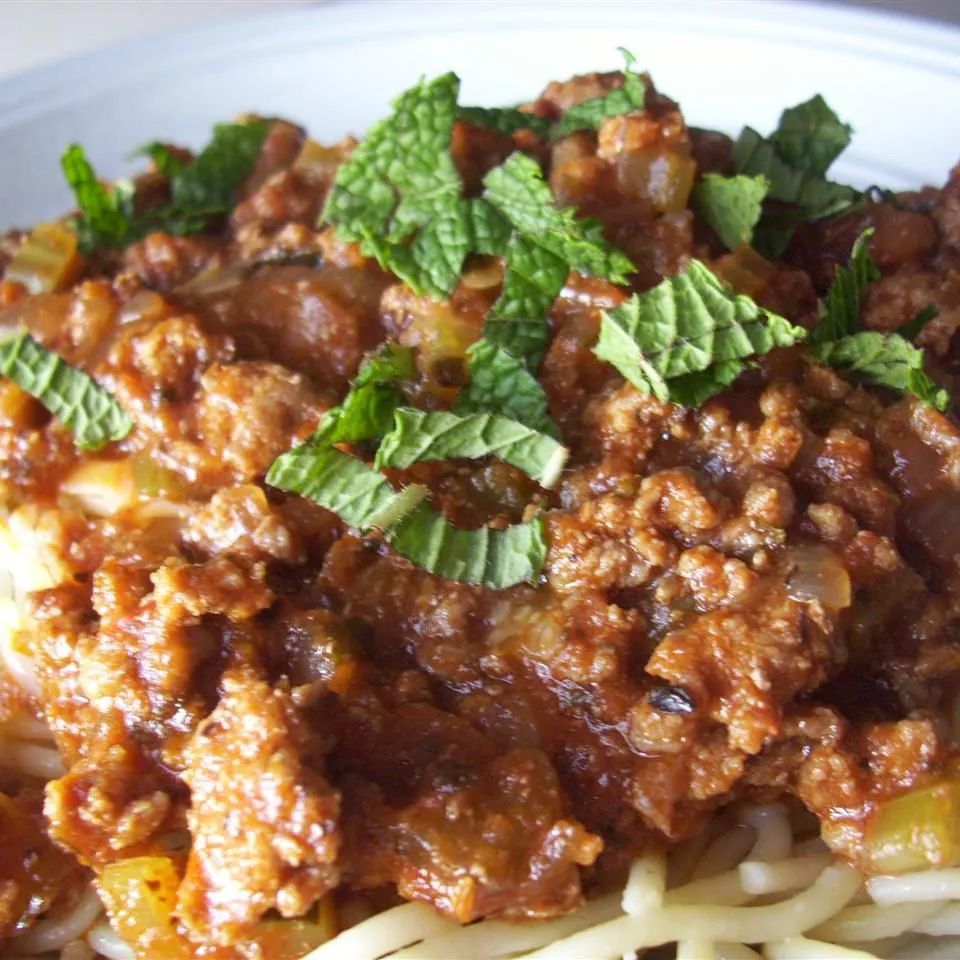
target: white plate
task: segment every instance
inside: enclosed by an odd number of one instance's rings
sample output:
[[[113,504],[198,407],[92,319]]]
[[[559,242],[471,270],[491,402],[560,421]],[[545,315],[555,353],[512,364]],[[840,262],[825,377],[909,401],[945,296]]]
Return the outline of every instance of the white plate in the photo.
[[[960,153],[960,32],[952,27],[827,6],[785,2],[691,0],[681,3],[421,3],[361,2],[273,13],[113,47],[0,82],[0,228],[61,213],[71,202],[57,165],[61,151],[70,141],[82,142],[101,174],[115,177],[129,170],[123,159],[132,148],[154,138],[202,144],[212,122],[246,111],[283,115],[305,123],[318,139],[335,140],[350,130],[358,132],[383,113],[390,98],[421,76],[454,68],[463,79],[463,103],[510,103],[532,97],[548,79],[619,65],[618,44],[631,48],[663,89],[680,100],[690,123],[736,132],[745,122],[768,132],[782,108],[820,91],[858,131],[853,146],[837,165],[835,176],[864,186],[875,182],[892,188],[942,181]]]

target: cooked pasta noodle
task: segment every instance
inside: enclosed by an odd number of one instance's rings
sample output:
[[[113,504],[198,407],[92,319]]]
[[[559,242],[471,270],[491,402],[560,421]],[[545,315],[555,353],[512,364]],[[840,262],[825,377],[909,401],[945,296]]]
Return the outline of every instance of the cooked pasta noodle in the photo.
[[[60,950],[69,943],[83,936],[102,912],[102,906],[95,890],[91,886],[86,889],[74,905],[64,913],[45,917],[12,942],[16,950],[29,954]]]

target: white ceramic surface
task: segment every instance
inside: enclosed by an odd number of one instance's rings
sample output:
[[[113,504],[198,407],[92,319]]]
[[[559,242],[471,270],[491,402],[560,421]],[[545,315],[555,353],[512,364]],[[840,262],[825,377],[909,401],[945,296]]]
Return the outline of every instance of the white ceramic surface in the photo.
[[[690,123],[736,132],[745,122],[767,132],[783,107],[819,92],[858,129],[854,144],[833,171],[838,179],[897,187],[940,181],[960,155],[960,29],[866,12],[775,0],[697,0],[639,3],[551,3],[447,2],[412,4],[375,1],[286,10],[112,47],[0,82],[0,227],[54,215],[70,205],[57,160],[70,141],[82,142],[101,173],[114,177],[130,170],[123,158],[137,145],[154,138],[201,144],[212,122],[245,111],[284,115],[305,123],[319,139],[335,140],[348,131],[358,132],[383,113],[390,98],[419,77],[455,68],[463,79],[462,102],[492,104],[528,99],[550,78],[619,65],[618,44],[632,49],[663,90],[680,100]]]

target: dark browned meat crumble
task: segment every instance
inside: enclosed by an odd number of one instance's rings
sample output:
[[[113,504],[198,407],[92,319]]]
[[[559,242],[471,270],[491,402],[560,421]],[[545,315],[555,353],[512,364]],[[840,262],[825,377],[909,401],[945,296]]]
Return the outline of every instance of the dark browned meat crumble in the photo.
[[[878,802],[941,774],[949,760],[948,711],[960,668],[960,433],[955,420],[913,401],[858,389],[792,350],[774,351],[732,389],[691,411],[642,395],[592,354],[601,309],[623,302],[625,290],[573,274],[551,313],[552,339],[540,376],[572,457],[547,513],[550,548],[544,584],[493,592],[440,579],[414,568],[375,539],[353,536],[332,513],[264,485],[264,471],[341,398],[363,355],[388,337],[416,347],[424,401],[442,408],[454,395],[442,371],[457,370],[499,288],[498,264],[475,261],[448,302],[418,297],[315,221],[333,171],[353,142],[326,151],[327,169],[293,170],[303,133],[278,121],[241,201],[219,237],[152,235],[96,266],[67,293],[33,295],[0,279],[0,324],[22,324],[68,360],[94,372],[133,416],[137,428],[107,456],[83,455],[26,393],[0,382],[0,481],[9,506],[28,504],[56,542],[70,575],[32,597],[40,696],[68,772],[47,786],[45,811],[53,841],[89,868],[162,851],[170,831],[191,831],[175,912],[196,956],[255,956],[249,939],[264,915],[300,916],[331,890],[422,900],[459,919],[549,917],[571,909],[646,846],[691,837],[715,811],[740,798],[794,797],[817,815],[832,849],[862,867],[862,832]],[[537,150],[557,198],[598,219],[639,268],[635,286],[645,290],[699,256],[738,290],[806,327],[815,323],[817,301],[863,227],[875,228],[870,250],[884,277],[872,286],[864,315],[871,328],[895,331],[931,303],[940,313],[921,336],[946,384],[960,360],[960,167],[942,190],[926,189],[803,229],[780,264],[745,249],[726,254],[686,205],[695,176],[730,165],[727,138],[687,128],[675,104],[656,94],[644,111]],[[525,479],[508,467],[419,466],[410,473],[438,490],[450,515],[470,523],[500,512],[513,518],[529,499]],[[147,480],[156,495],[94,516],[59,488],[82,465],[106,460]],[[459,124],[453,150],[468,184],[505,155],[499,135]],[[18,846],[0,850],[0,936],[24,922]],[[609,87],[605,74],[548,86],[535,108],[546,117]],[[0,800],[0,835],[23,835],[39,814],[28,796]],[[44,844],[40,869],[50,890],[79,868]],[[673,169],[674,194],[651,199],[648,173],[655,158]],[[20,234],[0,243],[1,268]]]

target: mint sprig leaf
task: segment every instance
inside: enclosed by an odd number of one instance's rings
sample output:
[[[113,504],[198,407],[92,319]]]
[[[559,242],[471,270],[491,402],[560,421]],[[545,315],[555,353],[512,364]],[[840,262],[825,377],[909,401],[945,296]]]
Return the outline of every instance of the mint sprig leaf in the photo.
[[[572,209],[557,207],[539,164],[532,158],[519,152],[510,155],[504,163],[490,171],[484,179],[486,189],[484,197],[508,219],[518,233],[566,262],[572,269],[619,284],[626,284],[628,275],[636,269],[624,254],[607,243],[603,236],[601,225],[595,221],[578,218]]]
[[[520,469],[543,487],[549,488],[555,485],[568,455],[568,450],[556,440],[515,420],[498,414],[480,413],[461,415],[445,411],[428,412],[409,408],[401,408],[396,411],[393,427],[384,437],[376,455],[375,466],[404,469],[418,462],[460,459],[477,459],[493,456]]]
[[[740,360],[730,360],[718,363],[706,370],[677,377],[669,381],[668,388],[671,402],[692,409],[700,406],[705,402],[731,385],[748,366],[747,362]]]
[[[770,186],[765,177],[739,175],[727,177],[709,172],[702,178],[693,191],[692,200],[702,218],[715,232],[728,249],[733,250],[743,243],[752,243],[754,229],[762,214],[762,204]]]
[[[150,219],[160,224],[205,221],[212,216],[227,213],[232,207],[236,192],[253,168],[271,126],[268,120],[251,120],[243,123],[217,124],[214,128],[212,138],[205,148],[188,163],[182,165],[171,173],[171,201],[169,205],[147,214]]]
[[[419,568],[447,579],[481,585],[494,590],[504,589],[523,582],[536,583],[541,576],[548,549],[543,520],[539,517],[501,529],[485,527],[469,530],[454,526],[430,504],[422,503],[384,534],[386,539],[397,552]]]
[[[116,189],[108,190],[99,180],[82,147],[77,144],[70,144],[61,158],[61,166],[68,184],[74,193],[80,215],[76,224],[79,245],[85,253],[92,253],[98,246],[119,247],[127,243],[131,233],[131,209],[122,192]]]
[[[939,309],[932,304],[929,304],[921,309],[911,321],[896,331],[901,336],[910,341],[915,341],[916,338],[930,322],[938,317],[940,313]]]
[[[811,344],[836,340],[852,335],[862,328],[860,317],[862,302],[870,283],[880,278],[880,272],[872,260],[869,251],[869,242],[874,230],[869,228],[859,235],[853,246],[848,266],[837,268],[835,277],[826,295],[819,324],[810,336]]]
[[[548,313],[567,280],[570,268],[565,260],[520,234],[514,232],[507,244],[504,257],[504,278],[501,293],[487,316],[484,331],[487,340],[504,348],[521,360],[533,371],[537,368],[545,353],[549,336]]]
[[[782,113],[778,127],[770,138],[780,158],[791,167],[808,171],[823,177],[833,162],[850,143],[853,130],[850,125],[843,123],[819,94],[807,101],[787,109]]]
[[[620,48],[625,60],[623,75],[623,86],[612,90],[602,96],[587,100],[568,109],[553,126],[550,132],[552,140],[556,140],[580,130],[597,130],[605,119],[645,108],[646,84],[641,76],[632,69],[637,63],[636,58],[626,49]]]
[[[415,373],[413,349],[395,344],[384,344],[377,353],[363,362],[341,404],[327,411],[320,425],[308,442],[318,445],[332,445],[338,443],[356,443],[380,438],[391,428],[395,412],[403,400],[403,395],[393,382],[411,379]]]
[[[72,366],[37,341],[24,330],[0,339],[0,375],[11,380],[37,400],[72,431],[77,447],[95,452],[110,442],[121,440],[129,434],[133,426],[132,420],[112,395],[82,370]]]
[[[395,100],[393,114],[377,123],[337,172],[320,220],[333,225],[342,239],[359,243],[362,251],[396,274],[418,294],[444,298],[453,291],[468,252],[503,247],[506,230],[488,208],[462,197],[462,184],[449,150],[457,109],[458,78],[451,72],[428,82],[422,81]]]
[[[130,159],[141,156],[148,157],[160,173],[169,178],[181,170],[189,162],[173,152],[167,144],[157,141],[151,141],[136,150],[130,155]]]
[[[541,137],[546,137],[550,130],[551,123],[548,119],[517,108],[490,108],[470,106],[460,106],[457,115],[458,119],[466,123],[509,135],[521,130],[528,130]]]
[[[289,450],[275,460],[266,476],[266,482],[275,488],[304,496],[335,513],[348,525],[363,532],[373,529],[386,530],[427,496],[427,489],[416,484],[397,492],[385,476],[358,459],[350,456],[333,447],[324,447],[308,442]]]
[[[664,400],[673,400],[672,380],[700,373],[726,363],[764,354],[776,347],[789,346],[805,337],[805,331],[775,314],[762,310],[751,298],[735,294],[700,261],[692,260],[685,273],[668,279],[646,293],[639,294],[613,310],[603,312],[599,339],[593,353],[613,365],[638,389]],[[693,393],[689,380],[680,383],[676,397],[685,400],[702,396],[710,380],[698,378]],[[728,378],[733,368],[725,367],[713,376],[715,387]]]
[[[811,350],[816,358],[840,371],[844,377],[861,384],[884,387],[911,393],[926,404],[942,411],[949,407],[949,394],[933,382],[923,371],[925,353],[898,334],[884,334],[873,331],[862,331],[836,340],[811,344]]]
[[[383,473],[333,447],[321,447],[308,442],[281,455],[267,473],[267,483],[281,490],[305,496],[338,515],[343,522],[361,532],[378,529],[397,552],[419,568],[447,579],[480,584],[493,589],[502,589],[523,582],[535,582],[541,575],[547,551],[542,518],[496,530],[488,528],[465,530],[454,526],[431,505],[424,502],[429,492],[415,483],[397,492]]]
[[[751,176],[763,176],[769,183],[768,198],[799,207],[803,219],[816,220],[835,214],[849,207],[860,195],[851,187],[829,181],[810,170],[791,166],[780,156],[774,143],[764,138],[750,127],[745,127],[734,145],[733,158],[736,171]]]
[[[91,253],[98,247],[122,248],[154,231],[181,234],[200,232],[208,226],[212,217],[229,212],[237,189],[252,169],[270,126],[269,121],[258,120],[245,123],[216,125],[210,144],[189,163],[183,163],[160,143],[148,144],[137,152],[150,156],[159,169],[170,177],[171,202],[138,215],[134,209],[132,190],[119,183],[108,191],[98,180],[82,148],[76,144],[69,146],[61,158],[61,165],[68,183],[74,192],[81,215],[76,225],[79,243],[84,252]]]
[[[453,408],[456,413],[496,412],[556,439],[561,433],[549,414],[547,395],[539,382],[524,363],[500,346],[483,337],[468,350],[470,382],[458,394]]]

